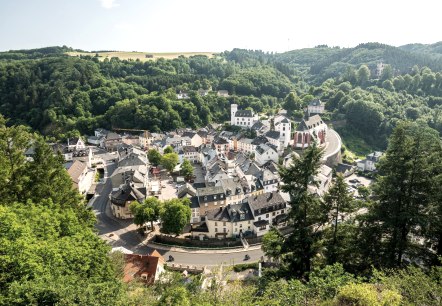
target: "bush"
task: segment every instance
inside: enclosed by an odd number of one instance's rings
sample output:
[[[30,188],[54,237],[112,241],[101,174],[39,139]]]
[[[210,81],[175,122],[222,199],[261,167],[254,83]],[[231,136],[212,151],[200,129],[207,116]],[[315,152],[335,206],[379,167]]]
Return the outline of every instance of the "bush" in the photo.
[[[259,265],[256,261],[255,263],[248,263],[240,264],[233,266],[233,270],[236,272],[240,272],[249,269],[256,269],[256,271],[259,267]]]

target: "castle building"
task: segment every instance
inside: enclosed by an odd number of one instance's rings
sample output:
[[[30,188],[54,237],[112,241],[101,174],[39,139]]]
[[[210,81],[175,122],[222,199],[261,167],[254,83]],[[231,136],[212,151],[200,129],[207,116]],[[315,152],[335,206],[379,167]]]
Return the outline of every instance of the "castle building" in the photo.
[[[250,128],[259,120],[258,118],[258,114],[256,114],[251,110],[238,110],[238,105],[236,104],[232,104],[231,107],[231,125],[245,127]]]

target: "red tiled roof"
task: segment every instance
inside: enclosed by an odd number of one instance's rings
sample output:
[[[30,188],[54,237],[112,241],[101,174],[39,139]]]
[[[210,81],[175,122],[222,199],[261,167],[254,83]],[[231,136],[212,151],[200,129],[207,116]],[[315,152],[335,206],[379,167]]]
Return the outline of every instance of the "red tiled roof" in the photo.
[[[164,261],[163,257],[155,250],[154,250],[151,255],[125,254],[125,259],[124,275],[123,282],[129,282],[137,278],[141,279],[148,284],[150,284],[154,282],[157,269],[158,265],[163,265]]]

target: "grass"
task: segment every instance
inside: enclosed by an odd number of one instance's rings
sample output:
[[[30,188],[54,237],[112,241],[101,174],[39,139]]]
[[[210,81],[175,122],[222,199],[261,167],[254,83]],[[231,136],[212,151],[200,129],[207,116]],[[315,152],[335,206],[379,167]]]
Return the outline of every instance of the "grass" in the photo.
[[[132,52],[116,51],[111,52],[97,52],[101,61],[107,58],[109,59],[113,57],[117,57],[123,60],[128,60],[130,59],[135,60],[139,59],[141,61],[145,61],[159,59],[159,58],[170,59],[178,58],[179,56],[183,56],[188,57],[198,55],[204,55],[210,58],[214,57],[217,54],[213,52],[178,52],[162,53],[140,52]],[[67,55],[72,56],[88,55],[93,57],[97,54],[94,52],[66,52]],[[146,57],[146,55],[152,55],[152,57]]]
[[[347,155],[348,159],[353,159],[364,158],[366,154],[367,154],[375,150],[374,147],[366,143],[356,131],[348,126],[336,128],[336,130],[339,134],[345,146],[346,150],[343,155]]]

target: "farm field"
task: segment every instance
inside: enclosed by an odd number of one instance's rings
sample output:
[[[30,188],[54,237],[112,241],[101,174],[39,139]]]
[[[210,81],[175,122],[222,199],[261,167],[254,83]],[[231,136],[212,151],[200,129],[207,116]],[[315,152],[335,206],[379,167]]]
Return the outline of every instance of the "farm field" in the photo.
[[[161,58],[168,59],[172,59],[180,57],[178,56],[183,56],[188,57],[196,55],[204,55],[211,58],[217,53],[209,52],[169,52],[161,53],[139,52],[112,51],[109,52],[66,52],[70,56],[74,56],[87,55],[94,56],[98,53],[99,59],[104,61],[105,57],[109,59],[113,57],[117,57],[123,60],[128,60],[128,59],[144,61],[157,59]]]

